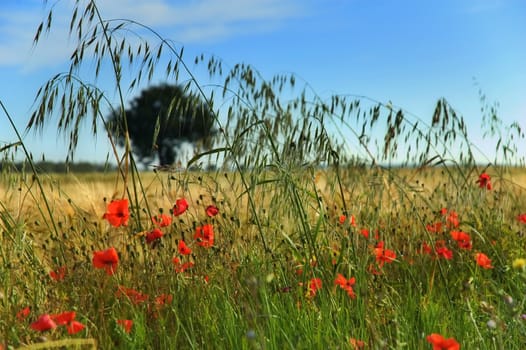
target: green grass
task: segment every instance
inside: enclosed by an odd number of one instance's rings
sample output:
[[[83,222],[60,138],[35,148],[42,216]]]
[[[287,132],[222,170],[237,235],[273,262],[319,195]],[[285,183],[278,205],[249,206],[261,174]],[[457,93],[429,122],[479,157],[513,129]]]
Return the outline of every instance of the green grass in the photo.
[[[188,183],[202,181],[203,185],[180,195],[193,199],[187,212],[176,218],[155,247],[149,246],[138,232],[138,218],[132,216],[128,227],[113,228],[101,218],[105,208],[94,217],[83,211],[53,207],[59,231],[37,230],[46,219],[33,209],[31,215],[16,218],[17,205],[36,208],[42,198],[36,193],[21,200],[5,200],[1,213],[2,338],[7,346],[39,345],[43,336],[48,342],[69,339],[93,339],[99,348],[141,349],[146,348],[286,348],[297,349],[328,348],[350,348],[349,338],[363,339],[370,348],[432,348],[425,339],[431,332],[453,337],[466,349],[520,349],[526,340],[526,325],[521,316],[524,311],[525,270],[511,268],[514,259],[524,257],[524,225],[515,219],[525,206],[522,192],[516,186],[506,185],[489,191],[478,188],[473,177],[471,187],[453,197],[447,190],[448,184],[436,169],[424,178],[436,186],[424,192],[402,193],[402,182],[396,183],[400,192],[385,196],[393,184],[389,178],[399,179],[407,170],[393,170],[383,174],[370,170],[361,177],[342,176],[348,214],[355,215],[357,227],[338,223],[343,205],[329,184],[335,172],[322,171],[317,180],[298,174],[293,183],[276,183],[254,190],[262,230],[270,251],[265,251],[255,224],[242,201],[236,206],[235,180],[228,182],[211,173],[186,173]],[[445,220],[437,212],[446,204],[458,212],[459,230],[467,232],[472,238],[472,250],[459,249],[446,228],[442,233],[429,233],[424,225]],[[76,335],[69,335],[63,326],[51,331],[37,332],[28,326],[42,314],[55,314],[75,310],[77,319],[87,327]],[[116,273],[112,277],[92,266],[92,253],[110,246],[117,248],[120,259]],[[195,266],[184,273],[176,273],[172,261],[177,254],[177,240],[184,238],[192,249]],[[198,247],[192,238],[195,227],[210,222],[217,234],[213,248]],[[447,260],[420,253],[422,241],[432,243],[442,238],[453,252],[453,259]],[[396,253],[396,259],[380,268],[375,261],[374,248],[379,240]],[[337,273],[356,278],[354,300],[333,283]],[[137,303],[116,293],[120,285],[149,296],[146,301]],[[483,269],[475,263],[474,253],[481,251],[492,259],[493,269]],[[209,219],[203,211],[211,198],[216,198],[220,214]],[[323,286],[312,298],[307,285],[312,277],[321,278]],[[68,268],[63,281],[52,280],[48,272],[64,265]],[[366,184],[382,176],[386,180],[381,191],[368,191]],[[134,323],[129,335],[115,323],[120,319],[131,319]],[[173,299],[165,305],[156,306],[154,299],[161,294],[171,295]],[[64,197],[84,180],[80,176],[78,182],[63,188],[58,198]],[[15,314],[27,305],[32,310],[26,319],[18,320]],[[142,227],[147,231],[152,229],[145,211],[140,210]],[[156,176],[160,189],[165,188],[171,177]],[[368,239],[358,232],[366,227],[371,232]],[[316,190],[321,196],[310,196],[310,190]],[[493,329],[487,325],[491,319],[497,324]],[[382,273],[373,275],[372,265]],[[78,202],[72,208],[90,205]],[[294,202],[294,196],[301,196],[301,202]]]

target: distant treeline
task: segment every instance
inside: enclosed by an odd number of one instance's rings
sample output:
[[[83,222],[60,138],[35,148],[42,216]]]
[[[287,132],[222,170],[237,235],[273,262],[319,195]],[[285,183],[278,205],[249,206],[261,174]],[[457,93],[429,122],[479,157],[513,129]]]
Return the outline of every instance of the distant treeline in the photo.
[[[115,165],[107,164],[102,164],[86,162],[80,162],[72,163],[43,161],[34,162],[36,170],[40,173],[62,173],[73,172],[77,173],[90,172],[103,172],[112,171],[116,169]],[[32,170],[28,162],[12,162],[4,161],[0,163],[0,171],[16,171],[21,172],[23,171],[27,172]]]

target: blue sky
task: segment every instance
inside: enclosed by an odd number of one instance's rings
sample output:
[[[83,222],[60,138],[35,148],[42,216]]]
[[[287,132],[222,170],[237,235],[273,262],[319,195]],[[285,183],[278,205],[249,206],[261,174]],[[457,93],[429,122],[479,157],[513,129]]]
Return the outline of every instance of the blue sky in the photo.
[[[479,86],[490,101],[500,103],[499,116],[507,123],[517,120],[526,130],[526,1],[520,0],[268,0],[148,0],[112,0],[99,2],[104,18],[127,18],[139,21],[155,29],[162,35],[184,45],[187,60],[200,53],[216,55],[231,65],[242,62],[252,64],[267,78],[279,73],[292,72],[307,81],[319,95],[328,97],[331,93],[364,95],[383,102],[389,101],[429,121],[437,99],[444,96],[467,121],[471,140],[490,157],[494,145],[481,137]],[[40,0],[1,0],[0,8],[0,98],[22,132],[27,124],[37,89],[55,74],[66,70],[72,48],[67,33],[71,0],[49,1],[46,7]],[[47,159],[63,160],[67,153],[67,146],[52,124],[42,135],[29,133],[23,139],[36,159],[45,154]],[[104,137],[94,140],[86,134],[81,138],[75,159],[103,162],[109,150]],[[31,47],[33,36],[46,11],[51,5],[55,5],[54,26],[50,36],[35,48]],[[4,115],[0,113],[0,146],[17,140]]]

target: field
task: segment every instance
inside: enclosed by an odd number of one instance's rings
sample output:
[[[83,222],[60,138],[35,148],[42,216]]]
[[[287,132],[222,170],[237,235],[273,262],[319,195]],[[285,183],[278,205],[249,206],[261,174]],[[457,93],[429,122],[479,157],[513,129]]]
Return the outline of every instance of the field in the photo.
[[[490,161],[471,140],[465,119],[442,97],[428,120],[393,104],[358,95],[319,96],[309,83],[290,73],[266,78],[248,63],[226,64],[212,54],[187,59],[175,41],[131,19],[105,19],[94,0],[72,3],[68,34],[73,46],[68,69],[51,77],[37,92],[23,135],[1,99],[0,114],[14,137],[0,147],[0,349],[442,349],[523,349],[526,340],[526,171],[522,145],[526,137],[519,123],[504,125],[497,115],[498,103],[492,104],[480,90],[482,134],[487,146],[495,142]],[[40,170],[24,140],[30,131],[42,132],[50,125],[68,140],[67,161],[72,161],[80,139],[105,135],[110,150],[105,161],[116,164],[114,172],[50,174]],[[32,42],[37,46],[42,36],[52,36],[54,2],[47,9]],[[174,168],[183,140],[193,146],[187,160]],[[163,164],[154,171],[138,171],[139,165]]]
[[[1,243],[2,307],[0,329],[4,347],[50,348],[62,346],[84,348],[242,348],[419,349],[432,348],[430,342],[452,337],[465,349],[521,349],[526,342],[525,298],[526,272],[524,227],[526,170],[493,168],[459,172],[441,167],[424,169],[351,168],[347,169],[300,169],[281,174],[272,171],[239,173],[219,172],[138,173],[134,183],[130,178],[126,188],[141,188],[139,197],[129,196],[129,214],[113,216],[111,199],[128,198],[118,174],[40,175],[38,184],[34,176],[17,173],[2,174]],[[477,181],[482,171],[490,175],[491,188]],[[114,247],[116,256],[107,250]]]

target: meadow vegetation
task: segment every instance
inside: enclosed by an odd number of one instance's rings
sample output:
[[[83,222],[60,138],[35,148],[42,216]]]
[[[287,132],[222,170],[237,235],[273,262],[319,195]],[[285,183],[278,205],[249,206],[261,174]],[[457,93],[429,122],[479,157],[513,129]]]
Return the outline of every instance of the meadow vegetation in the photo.
[[[253,67],[241,63],[227,70],[218,58],[196,57],[195,67],[204,67],[212,82],[200,83],[172,42],[133,21],[103,19],[94,1],[76,1],[69,28],[78,40],[69,71],[52,77],[36,94],[36,109],[27,126],[36,130],[58,118],[57,127],[69,137],[71,160],[82,124],[90,122],[94,134],[109,127],[105,122],[106,108],[116,115],[125,112],[125,92],[149,82],[160,73],[200,94],[216,117],[217,135],[213,148],[197,150],[185,167],[139,171],[123,123],[124,148],[117,148],[110,132],[107,139],[113,147],[117,171],[89,174],[39,174],[21,138],[1,148],[4,158],[0,182],[0,348],[214,349],[522,349],[526,341],[526,171],[515,146],[525,138],[519,124],[502,127],[493,107],[481,108],[489,136],[496,136],[495,159],[482,165],[475,157],[476,147],[470,142],[465,122],[445,100],[439,100],[429,123],[395,106],[356,96],[319,97],[306,83],[301,87],[293,74],[264,79]],[[113,72],[119,103],[115,107],[95,83],[100,72]],[[28,166],[22,170],[7,166],[12,152],[23,152]],[[44,31],[51,31],[53,10],[37,29],[36,44]],[[133,31],[155,37],[157,41],[126,40]],[[123,77],[123,62],[130,62],[131,79]],[[17,131],[2,100],[2,114]],[[93,71],[81,66],[87,59]]]

